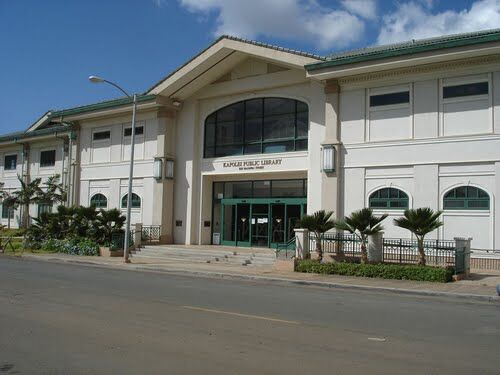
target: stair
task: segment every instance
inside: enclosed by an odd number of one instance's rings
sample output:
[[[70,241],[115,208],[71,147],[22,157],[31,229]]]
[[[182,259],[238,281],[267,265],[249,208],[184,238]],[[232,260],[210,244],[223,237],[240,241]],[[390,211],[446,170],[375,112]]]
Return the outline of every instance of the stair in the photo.
[[[254,251],[251,249],[236,249],[230,248],[226,250],[222,248],[218,247],[212,249],[205,247],[201,248],[191,247],[177,247],[170,245],[149,245],[131,252],[131,257],[138,260],[142,259],[151,261],[166,262],[189,263],[211,263],[223,265],[252,266],[270,266],[274,265],[276,258],[274,251],[270,249],[259,249]]]

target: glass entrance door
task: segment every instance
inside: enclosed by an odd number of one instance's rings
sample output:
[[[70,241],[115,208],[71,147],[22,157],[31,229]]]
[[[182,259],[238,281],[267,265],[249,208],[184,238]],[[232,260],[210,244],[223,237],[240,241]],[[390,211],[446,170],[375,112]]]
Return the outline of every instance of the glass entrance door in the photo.
[[[236,246],[245,246],[250,247],[250,214],[251,208],[250,204],[237,204],[236,213],[237,211],[236,218]]]
[[[224,245],[237,246],[274,247],[278,244],[282,244],[287,242],[295,236],[294,230],[297,226],[300,219],[306,211],[306,202],[305,198],[281,198],[277,199],[261,198],[256,198],[252,199],[221,199],[221,227],[222,239],[221,243]]]
[[[252,207],[252,221],[251,225],[252,235],[252,246],[263,247],[269,247],[269,204],[254,204]]]
[[[286,232],[287,230],[286,237],[286,241],[288,241],[295,237],[294,229],[297,228],[301,218],[305,212],[304,205],[291,204],[286,206]]]
[[[285,211],[286,205],[284,204],[272,204],[271,207],[271,247],[275,247],[276,244],[285,242],[286,232],[285,233],[286,220],[285,216],[286,210]]]

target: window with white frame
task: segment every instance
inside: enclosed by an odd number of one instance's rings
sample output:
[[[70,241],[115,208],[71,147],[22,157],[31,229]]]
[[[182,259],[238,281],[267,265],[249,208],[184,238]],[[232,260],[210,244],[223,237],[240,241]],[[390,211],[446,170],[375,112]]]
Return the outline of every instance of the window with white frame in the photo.
[[[4,160],[4,170],[7,171],[15,171],[17,167],[17,154],[14,154],[10,155],[5,155]]]
[[[44,213],[50,213],[52,212],[53,204],[51,203],[45,203],[41,202],[43,203],[38,203],[38,217],[39,217]]]
[[[412,137],[411,105],[412,95],[411,84],[368,89],[367,94],[367,127],[366,132],[368,141],[382,141],[389,140],[408,139]]]
[[[134,151],[135,159],[144,159],[144,141],[145,127],[143,122],[136,123],[135,132],[135,142]],[[123,126],[122,136],[123,136],[122,160],[130,160],[130,150],[132,130],[131,124],[127,124]]]
[[[481,74],[472,76],[447,78],[441,80],[440,95],[441,106],[440,127],[440,135],[447,136],[477,134],[491,133],[493,124],[492,117],[491,79],[489,74]]]
[[[14,219],[14,208],[12,205],[2,204],[2,219]]]
[[[40,167],[43,168],[55,167],[56,154],[56,150],[44,150],[40,152]]]
[[[92,162],[95,163],[109,162],[110,160],[111,133],[110,129],[94,129],[92,133]]]
[[[131,198],[131,209],[139,209],[141,206],[141,198],[136,193],[132,193]],[[127,204],[128,194],[126,194],[122,197],[121,206],[124,210],[125,209],[127,208]]]

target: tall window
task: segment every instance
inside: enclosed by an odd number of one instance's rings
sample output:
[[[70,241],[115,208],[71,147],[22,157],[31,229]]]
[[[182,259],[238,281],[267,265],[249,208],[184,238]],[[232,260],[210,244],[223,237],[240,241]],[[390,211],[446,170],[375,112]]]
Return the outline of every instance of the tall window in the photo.
[[[217,157],[233,155],[282,152],[307,150],[308,128],[308,108],[306,104],[293,99],[279,98],[259,98],[236,103],[223,108],[210,115],[205,122],[205,147],[204,154],[205,158]]]
[[[488,193],[479,188],[471,186],[461,186],[451,190],[444,195],[443,205],[444,209],[480,210],[488,210],[490,206],[490,199]]]
[[[51,213],[52,211],[53,204],[51,203],[39,203],[38,206],[38,216],[39,218],[42,213]]]
[[[90,201],[90,205],[96,208],[107,208],[107,197],[100,193],[96,193],[98,194],[93,195]]]
[[[408,195],[404,192],[398,189],[394,188],[382,188],[372,193],[369,198],[369,207],[377,209],[407,209],[409,206],[409,200]]]
[[[140,208],[141,206],[141,200],[139,196],[137,194],[133,193],[132,192],[131,201],[131,208]],[[127,198],[128,194],[127,194],[122,197],[121,207],[123,208],[127,208]]]
[[[14,219],[14,210],[11,206],[4,204],[2,206],[2,218],[5,219]]]
[[[7,170],[16,170],[17,164],[17,155],[13,154],[15,155],[6,155],[4,158],[4,169]]]
[[[44,151],[41,151],[40,156],[40,167],[51,167],[55,165],[56,151],[54,150],[48,150]]]

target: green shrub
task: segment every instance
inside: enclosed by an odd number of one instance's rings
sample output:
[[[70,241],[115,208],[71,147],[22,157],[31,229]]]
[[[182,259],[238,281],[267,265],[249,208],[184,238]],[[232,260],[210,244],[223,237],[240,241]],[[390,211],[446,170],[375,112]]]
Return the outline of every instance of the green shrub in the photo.
[[[73,255],[78,255],[95,256],[99,255],[99,245],[93,241],[88,239],[82,238],[76,238],[59,240],[61,239],[49,239],[43,242],[40,248],[42,251],[51,252],[63,253]]]
[[[68,238],[87,238],[101,245],[110,245],[113,234],[122,232],[122,228],[125,222],[125,218],[118,209],[102,210],[104,209],[97,210],[93,207],[72,207],[58,206],[56,212],[46,212],[41,214],[39,218],[33,218],[33,223],[28,229],[26,233],[26,244],[31,248],[39,248],[41,243],[53,239],[62,240]]]
[[[407,280],[441,282],[445,283],[451,281],[455,270],[451,267],[446,268],[414,265],[380,264],[365,264],[347,263],[343,262],[339,263],[320,263],[314,260],[304,260],[298,262],[294,271],[307,273],[332,274],[347,276],[357,276],[377,278]]]

